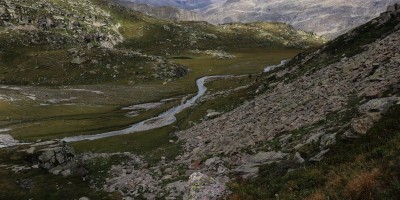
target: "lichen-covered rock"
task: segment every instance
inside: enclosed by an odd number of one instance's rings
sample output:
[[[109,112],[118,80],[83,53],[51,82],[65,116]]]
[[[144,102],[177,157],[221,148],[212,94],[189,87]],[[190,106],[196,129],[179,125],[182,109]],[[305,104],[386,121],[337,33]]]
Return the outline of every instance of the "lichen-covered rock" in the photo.
[[[352,120],[351,122],[351,126],[354,132],[361,135],[366,134],[369,129],[373,126],[374,122],[370,117],[366,116],[367,117],[357,118]]]
[[[357,118],[352,119],[351,124],[352,130],[357,134],[361,135],[366,134],[369,129],[373,127],[374,123],[378,121],[381,117],[383,115],[388,111],[390,107],[400,101],[400,97],[386,97],[388,98],[383,98],[373,99],[364,104],[359,107],[359,113],[363,115],[362,116]]]
[[[389,97],[385,98],[373,99],[369,101],[361,106],[360,105],[359,112],[362,113],[366,113],[377,112],[381,114],[385,114],[389,109],[390,107],[400,101],[400,97]]]
[[[184,197],[185,200],[214,200],[219,199],[224,196],[228,194],[228,191],[225,185],[226,184],[221,183],[217,181],[213,178],[199,172],[194,172],[190,177],[188,183],[189,184],[188,189]]]

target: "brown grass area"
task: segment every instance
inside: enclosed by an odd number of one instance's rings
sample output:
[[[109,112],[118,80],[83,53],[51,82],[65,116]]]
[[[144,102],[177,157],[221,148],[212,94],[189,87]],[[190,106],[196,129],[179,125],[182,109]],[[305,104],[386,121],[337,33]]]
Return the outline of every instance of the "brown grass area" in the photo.
[[[356,174],[353,175],[347,183],[344,189],[344,192],[346,196],[352,199],[367,200],[372,200],[374,199],[373,194],[373,190],[376,186],[378,181],[377,179],[381,174],[380,170],[376,168],[375,168],[370,171],[367,171]]]
[[[323,200],[327,199],[325,195],[322,191],[319,190],[317,191],[308,198],[306,199],[311,200]]]

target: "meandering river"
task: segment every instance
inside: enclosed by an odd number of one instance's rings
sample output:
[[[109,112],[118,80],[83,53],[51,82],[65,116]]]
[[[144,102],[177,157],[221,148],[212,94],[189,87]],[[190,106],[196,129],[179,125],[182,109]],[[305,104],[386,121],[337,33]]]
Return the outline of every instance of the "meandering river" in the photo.
[[[198,89],[197,95],[178,106],[174,107],[163,113],[157,116],[135,124],[125,129],[104,133],[92,135],[83,135],[79,136],[67,137],[61,140],[68,142],[74,142],[86,140],[94,140],[116,136],[130,134],[132,133],[146,131],[162,127],[173,124],[176,120],[175,115],[179,113],[185,109],[195,104],[198,99],[204,95],[207,90],[205,86],[206,80],[214,78],[221,78],[232,77],[228,75],[223,76],[208,76],[200,78],[196,82]]]
[[[197,80],[196,83],[198,90],[197,94],[193,97],[178,106],[172,108],[167,111],[162,113],[159,115],[140,122],[132,125],[127,128],[120,130],[103,133],[99,134],[91,135],[83,135],[63,138],[62,141],[69,142],[75,142],[87,140],[94,140],[116,136],[130,134],[137,132],[147,131],[159,128],[173,124],[177,120],[175,116],[177,114],[189,107],[193,106],[199,98],[203,96],[206,93],[207,89],[205,85],[206,80],[210,79],[219,78],[224,78],[233,77],[230,75],[222,75],[220,76],[209,76],[203,77]],[[0,148],[17,145],[19,143],[14,140],[12,142],[8,141],[13,137],[3,134],[4,137],[7,136],[7,140],[3,141],[0,140]],[[285,60],[280,63],[281,64],[269,66],[264,69],[264,73],[267,73],[276,68],[284,65],[286,62]]]

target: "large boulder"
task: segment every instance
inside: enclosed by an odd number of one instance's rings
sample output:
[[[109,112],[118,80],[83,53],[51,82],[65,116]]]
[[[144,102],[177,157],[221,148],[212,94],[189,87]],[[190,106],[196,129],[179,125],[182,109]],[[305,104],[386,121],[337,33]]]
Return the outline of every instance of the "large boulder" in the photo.
[[[386,98],[380,98],[371,100],[364,104],[360,106],[359,111],[360,113],[364,114],[376,112],[381,114],[385,114],[389,109],[390,107],[400,101],[400,97],[388,97]]]
[[[76,156],[75,152],[73,148],[64,144],[54,147],[43,149],[42,148],[41,153],[38,158],[39,164],[40,167],[47,170],[51,173],[56,175],[60,174],[64,176],[68,176],[73,174],[82,175],[82,176],[87,174],[87,170],[82,166]]]
[[[398,97],[388,97],[386,98],[380,98],[371,100],[364,104],[360,106],[358,110],[361,115],[360,117],[355,118],[351,120],[351,127],[354,132],[359,135],[362,135],[367,133],[369,129],[373,127],[374,123],[378,121],[381,117],[383,115],[388,111],[390,107],[399,102],[400,102],[400,98]]]

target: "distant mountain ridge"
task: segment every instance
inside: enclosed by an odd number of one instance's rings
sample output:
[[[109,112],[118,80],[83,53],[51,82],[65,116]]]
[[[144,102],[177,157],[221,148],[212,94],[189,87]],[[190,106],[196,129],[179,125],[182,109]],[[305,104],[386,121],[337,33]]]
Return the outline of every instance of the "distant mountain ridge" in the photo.
[[[144,3],[140,3],[120,0],[121,1],[114,1],[117,3],[121,5],[131,9],[142,13],[146,15],[162,19],[176,20],[187,21],[200,21],[204,20],[202,16],[199,13],[184,9],[176,7],[174,7],[163,5],[162,6],[152,5]]]
[[[169,14],[158,15],[158,17],[170,19],[172,14],[177,19],[185,21],[189,21],[194,20],[192,16],[200,16],[200,18],[196,17],[195,20],[200,19],[215,24],[235,22],[244,22],[267,21],[288,23],[296,28],[315,33],[329,38],[333,38],[359,25],[363,24],[377,16],[386,9],[389,4],[400,3],[400,0],[317,0],[302,0],[298,1],[278,0],[186,0],[162,0],[157,2],[146,0],[124,0],[137,3],[145,3],[154,7],[161,6],[172,6],[176,8],[190,10],[192,14],[179,15],[183,11],[171,10]],[[157,13],[153,7],[152,11],[146,12],[153,12]],[[147,13],[142,9],[139,11]]]

